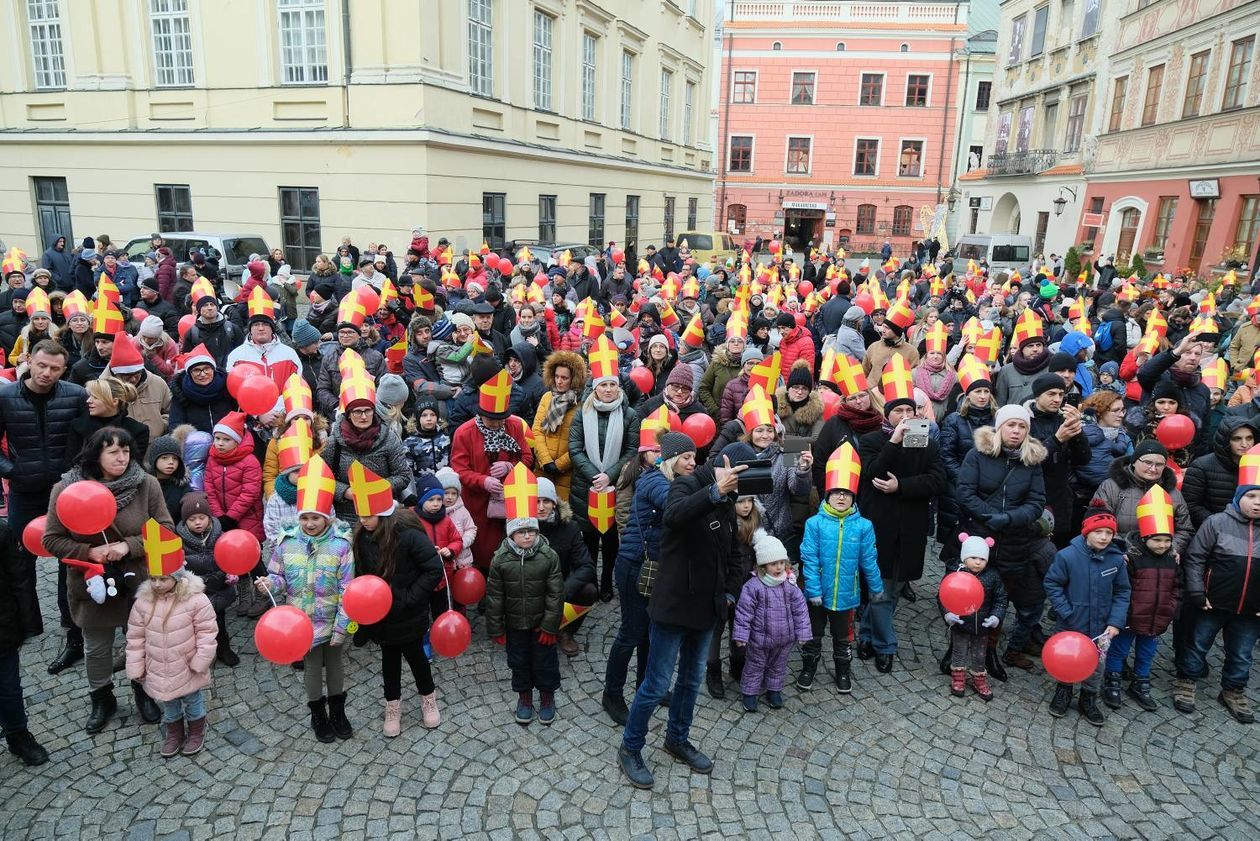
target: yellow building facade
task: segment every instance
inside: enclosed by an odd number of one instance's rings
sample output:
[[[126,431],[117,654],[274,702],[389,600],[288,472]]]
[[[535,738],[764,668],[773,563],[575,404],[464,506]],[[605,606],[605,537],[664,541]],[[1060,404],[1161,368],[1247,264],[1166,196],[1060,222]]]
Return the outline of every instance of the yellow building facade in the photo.
[[[519,239],[566,243],[659,243],[668,232],[712,227],[712,156],[707,127],[712,0],[188,0],[0,0],[0,28],[15,34],[0,59],[0,239],[38,254],[57,232],[79,239],[107,232],[116,243],[157,231],[256,232],[304,271],[314,253],[333,250],[345,234],[360,244],[380,240],[401,253],[416,225],[461,247]]]

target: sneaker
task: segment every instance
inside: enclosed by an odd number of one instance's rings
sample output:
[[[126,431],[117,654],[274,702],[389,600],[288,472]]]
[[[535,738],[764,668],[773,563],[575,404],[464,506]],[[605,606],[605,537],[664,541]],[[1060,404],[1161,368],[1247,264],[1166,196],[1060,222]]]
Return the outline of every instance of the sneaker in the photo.
[[[1246,724],[1254,723],[1255,719],[1250,703],[1242,689],[1223,689],[1218,696],[1218,700],[1239,723]]]
[[[532,696],[532,692],[521,692],[514,713],[515,721],[522,726],[527,726],[532,722],[534,715],[534,710]]]
[[[964,697],[966,688],[966,673],[965,669],[959,668],[951,670],[950,694],[955,697]]]
[[[388,738],[393,738],[399,736],[401,731],[401,700],[385,701],[383,728],[382,731],[384,736]]]
[[[678,761],[688,765],[694,773],[710,774],[713,767],[712,760],[693,746],[690,742],[675,743],[666,741],[663,748]]]
[[[756,712],[758,708],[758,696],[750,694],[743,694],[743,707],[748,713]]]
[[[782,693],[777,691],[769,691],[766,696],[768,705],[773,709],[781,709],[784,705]]]
[[[983,701],[988,702],[992,700],[993,696],[993,692],[988,682],[988,676],[984,673],[971,674],[968,679],[969,684]]]
[[[1135,700],[1145,711],[1152,712],[1158,710],[1158,705],[1151,693],[1151,685],[1149,679],[1136,678],[1129,684],[1127,692],[1129,696]]]
[[[623,747],[618,750],[618,763],[633,787],[641,789],[651,789],[654,784],[654,777],[645,764],[639,751],[630,751]]]
[[[429,693],[431,694],[421,696],[422,710],[422,719],[424,727],[429,729],[433,729],[439,726],[441,722],[441,718],[438,706],[436,700],[436,693]]]
[[[1069,684],[1058,683],[1054,695],[1050,703],[1049,710],[1050,715],[1057,718],[1061,718],[1065,715],[1067,710],[1071,703],[1074,692],[1073,686]]]
[[[1105,718],[1097,704],[1097,693],[1081,690],[1078,701],[1078,709],[1087,721],[1091,724],[1097,727],[1101,727],[1105,723]]]
[[[1173,683],[1173,691],[1174,709],[1184,714],[1192,713],[1196,707],[1196,693],[1197,685],[1194,680],[1177,677]]]

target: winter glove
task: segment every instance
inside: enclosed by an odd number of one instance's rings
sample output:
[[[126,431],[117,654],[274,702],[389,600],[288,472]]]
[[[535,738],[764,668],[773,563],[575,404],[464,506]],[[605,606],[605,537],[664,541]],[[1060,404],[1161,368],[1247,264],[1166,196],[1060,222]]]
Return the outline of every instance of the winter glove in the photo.
[[[813,597],[808,600],[808,602],[811,606],[818,607],[822,607],[822,601],[821,597]]]
[[[543,472],[548,476],[560,476],[560,471],[554,462],[549,462],[543,466]]]
[[[507,476],[510,471],[512,466],[509,462],[503,461],[496,461],[490,465],[489,474],[494,478],[500,480]]]
[[[556,635],[540,630],[537,632],[537,640],[540,645],[549,646],[556,644]]]
[[[889,598],[887,590],[881,590],[880,592],[871,594],[869,601],[870,604],[874,604],[886,602]]]
[[[990,629],[995,628],[1001,623],[998,617],[992,615],[988,617],[981,623],[982,627]]]
[[[1002,531],[1010,527],[1011,523],[1011,518],[1009,514],[999,513],[1000,514],[990,515],[987,519],[987,524],[992,531]]]
[[[86,580],[86,587],[89,595],[96,604],[103,604],[107,596],[107,585],[104,576],[97,575]]]
[[[491,638],[496,645],[503,646],[506,644],[506,634],[502,634]]]
[[[238,575],[232,574],[225,576],[225,584],[228,586],[234,586],[238,583],[240,579]]]
[[[1200,610],[1204,609],[1207,602],[1207,598],[1206,593],[1190,593],[1188,596],[1189,600]]]
[[[963,621],[958,615],[952,612],[946,612],[943,616],[948,625],[961,625]]]
[[[503,494],[503,487],[502,483],[499,479],[489,476],[482,481],[483,487],[487,493],[493,496],[498,496]]]
[[[218,518],[220,524],[224,532],[236,529],[238,528],[238,521],[225,515]]]

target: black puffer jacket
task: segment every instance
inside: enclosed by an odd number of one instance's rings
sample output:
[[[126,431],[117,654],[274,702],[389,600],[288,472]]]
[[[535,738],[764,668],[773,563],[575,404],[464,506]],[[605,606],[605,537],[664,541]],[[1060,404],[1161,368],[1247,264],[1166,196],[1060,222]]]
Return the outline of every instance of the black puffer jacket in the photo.
[[[1197,529],[1211,515],[1223,511],[1232,500],[1237,485],[1238,459],[1230,451],[1229,439],[1239,427],[1248,427],[1256,438],[1260,440],[1260,424],[1243,417],[1231,416],[1227,414],[1218,426],[1213,446],[1213,452],[1195,459],[1185,470],[1182,489],[1182,494],[1189,509],[1192,524]]]
[[[27,564],[21,560],[14,549],[10,530],[7,524],[0,520],[0,656],[17,650],[28,637],[39,635],[43,629],[41,615],[33,581],[31,581]]]
[[[226,574],[219,567],[214,558],[214,546],[222,532],[222,526],[214,517],[210,518],[211,528],[208,534],[200,537],[193,534],[179,518],[179,511],[175,511],[171,517],[176,520],[176,534],[182,539],[186,568],[200,577],[205,585],[205,594],[218,614],[223,612],[236,601],[237,595],[236,587],[227,585]]]
[[[569,602],[587,586],[596,586],[597,581],[596,568],[587,548],[579,525],[572,518],[572,512],[567,504],[561,500],[552,519],[548,520],[539,519],[539,530],[559,557],[564,584],[564,598]]]
[[[1046,504],[1055,514],[1055,536],[1070,534],[1074,497],[1070,482],[1075,468],[1088,464],[1090,460],[1091,450],[1084,432],[1064,442],[1059,441],[1055,434],[1064,421],[1059,414],[1043,412],[1037,409],[1033,400],[1025,404],[1032,416],[1030,434],[1038,439],[1048,453],[1042,464]]]
[[[68,452],[67,447],[72,421],[86,413],[86,391],[82,387],[60,380],[49,395],[36,395],[27,388],[28,374],[20,382],[0,384],[0,436],[7,436],[8,456],[0,454],[0,476],[8,480],[12,491],[46,492],[59,481],[75,454]]]
[[[395,530],[395,568],[388,580],[393,598],[389,612],[381,622],[361,627],[358,633],[373,641],[388,645],[404,645],[422,640],[429,623],[429,598],[443,578],[443,565],[433,545],[412,514],[400,515],[409,519],[399,523]],[[373,531],[359,530],[354,541],[355,575],[380,575],[380,554]],[[415,521],[414,528],[407,525],[407,521]]]
[[[991,409],[977,409],[969,404],[966,414],[957,411],[947,414],[941,423],[939,440],[941,456],[952,480],[956,479],[964,458],[974,447],[974,433],[979,428],[993,425],[993,413]]]
[[[990,631],[981,624],[990,616],[995,616],[999,621],[999,628],[1009,606],[1009,600],[1000,574],[994,566],[988,564],[979,574],[963,569],[962,573],[974,575],[981,582],[984,592],[984,600],[980,608],[971,614],[960,616],[963,624],[952,626],[963,632],[974,635],[985,634]]]

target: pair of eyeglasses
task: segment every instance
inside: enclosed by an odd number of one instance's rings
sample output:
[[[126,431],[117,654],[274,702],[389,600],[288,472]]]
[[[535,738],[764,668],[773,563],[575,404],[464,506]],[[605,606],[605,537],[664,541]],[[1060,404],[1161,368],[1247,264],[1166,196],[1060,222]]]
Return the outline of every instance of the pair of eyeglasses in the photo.
[[[367,408],[357,408],[350,410],[349,414],[359,416],[368,416],[372,414],[374,410],[369,407]]]

